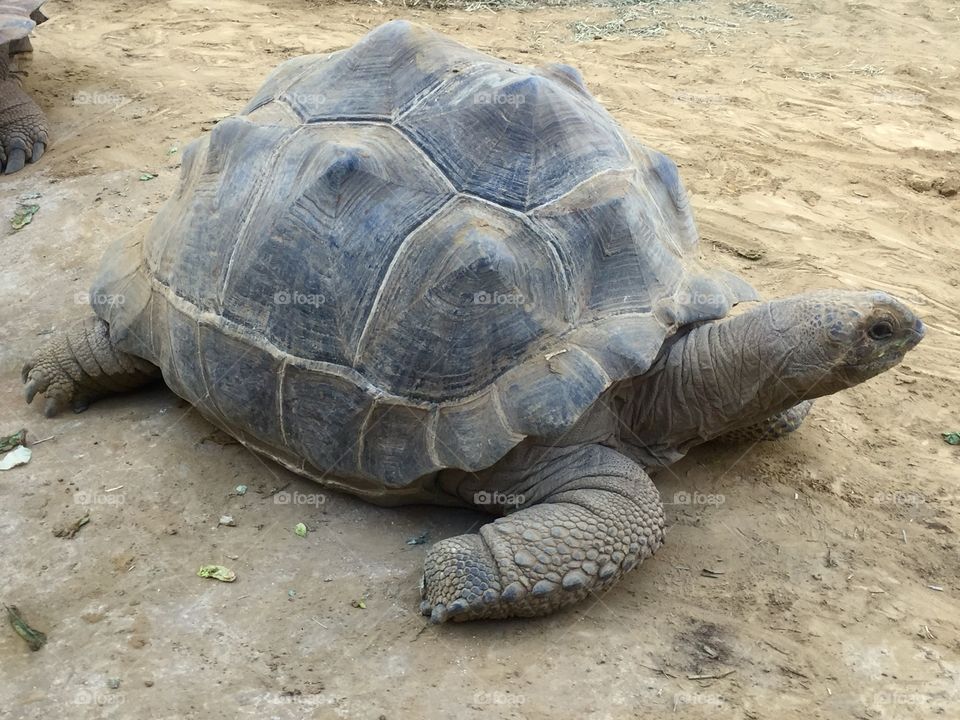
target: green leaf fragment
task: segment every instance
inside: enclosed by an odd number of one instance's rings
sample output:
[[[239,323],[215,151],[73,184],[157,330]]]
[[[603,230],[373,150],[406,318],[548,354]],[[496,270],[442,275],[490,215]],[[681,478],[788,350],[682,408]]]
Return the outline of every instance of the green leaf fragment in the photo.
[[[30,627],[22,617],[19,610],[16,606],[5,606],[10,624],[21,638],[25,640],[32,651],[39,651],[47,641],[46,635],[42,632]]]
[[[153,173],[147,172],[143,172],[138,179],[141,181],[148,181],[153,179],[157,177],[157,175]]]
[[[236,578],[235,572],[221,565],[204,565],[198,570],[197,575],[206,578],[211,578],[225,582],[233,582]]]
[[[21,429],[20,431],[5,437],[0,437],[0,452],[6,452],[26,443],[26,429]]]
[[[308,530],[305,524],[299,522],[294,529],[295,534],[300,537],[306,537]]]
[[[36,204],[19,203],[17,208],[11,220],[11,225],[14,231],[21,229],[32,222],[33,216],[39,211],[40,206]]]
[[[955,431],[953,432],[948,432],[942,433],[943,438],[948,444],[956,446],[956,445],[960,445],[960,432]]]

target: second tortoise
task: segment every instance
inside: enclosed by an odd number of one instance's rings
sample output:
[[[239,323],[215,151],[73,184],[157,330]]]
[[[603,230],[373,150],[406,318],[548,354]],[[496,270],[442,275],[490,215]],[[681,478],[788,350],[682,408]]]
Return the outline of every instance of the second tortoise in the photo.
[[[10,174],[23,168],[27,162],[37,162],[42,156],[48,143],[48,126],[46,117],[37,104],[23,88],[14,68],[15,56],[31,50],[29,35],[37,24],[47,19],[40,10],[43,0],[0,0],[0,172]]]

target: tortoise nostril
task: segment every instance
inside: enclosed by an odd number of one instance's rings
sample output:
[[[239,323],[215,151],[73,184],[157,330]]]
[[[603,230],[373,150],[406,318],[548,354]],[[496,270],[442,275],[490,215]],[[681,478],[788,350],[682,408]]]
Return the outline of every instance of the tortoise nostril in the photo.
[[[887,320],[880,320],[872,325],[868,331],[868,335],[875,340],[886,340],[893,336],[894,330],[892,323]]]

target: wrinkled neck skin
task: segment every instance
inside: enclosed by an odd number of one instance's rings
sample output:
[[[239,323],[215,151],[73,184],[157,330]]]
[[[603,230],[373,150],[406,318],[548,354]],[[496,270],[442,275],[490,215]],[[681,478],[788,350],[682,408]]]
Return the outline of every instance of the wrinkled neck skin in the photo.
[[[830,382],[822,382],[812,389],[797,380],[800,375],[809,375],[819,358],[803,356],[812,352],[810,348],[797,347],[800,338],[784,326],[783,318],[775,318],[769,302],[734,318],[702,325],[670,340],[648,373],[622,383],[612,389],[622,406],[620,441],[634,458],[646,467],[664,466],[677,461],[692,447],[732,430],[760,421],[809,398],[833,392]]]

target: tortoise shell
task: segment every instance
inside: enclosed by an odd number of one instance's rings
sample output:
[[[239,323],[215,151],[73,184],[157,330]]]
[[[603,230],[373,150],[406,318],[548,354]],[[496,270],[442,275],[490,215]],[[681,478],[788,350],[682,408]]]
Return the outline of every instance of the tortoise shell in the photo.
[[[631,139],[591,96],[576,69],[559,65],[531,69],[492,58],[408,22],[395,21],[379,27],[346,51],[289,60],[277,68],[242,113],[221,122],[184,152],[180,184],[143,241],[124,242],[108,256],[92,293],[93,306],[122,348],[158,364],[169,387],[238,439],[300,473],[375,499],[417,498],[423,479],[446,467],[474,471],[490,466],[527,437],[555,440],[571,427],[612,383],[647,372],[667,338],[686,325],[720,318],[754,290],[732,275],[703,267],[697,258],[698,236],[675,163]]]
[[[39,9],[46,0],[0,0],[0,47],[12,41],[27,37],[38,23],[42,22],[47,19]]]

